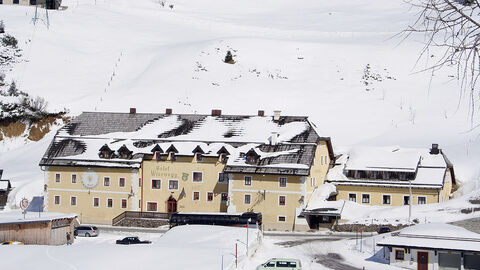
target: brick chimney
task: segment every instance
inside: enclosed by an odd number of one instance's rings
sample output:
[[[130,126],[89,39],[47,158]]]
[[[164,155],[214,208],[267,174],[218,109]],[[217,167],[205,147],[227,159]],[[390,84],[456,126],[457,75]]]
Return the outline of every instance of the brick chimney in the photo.
[[[264,110],[258,110],[258,116],[259,116],[263,117],[265,113]]]
[[[212,109],[211,114],[211,116],[221,116],[221,110],[217,109]]]
[[[167,108],[165,114],[170,115],[172,114],[172,109],[171,108]]]
[[[136,108],[130,108],[130,114],[136,114]]]

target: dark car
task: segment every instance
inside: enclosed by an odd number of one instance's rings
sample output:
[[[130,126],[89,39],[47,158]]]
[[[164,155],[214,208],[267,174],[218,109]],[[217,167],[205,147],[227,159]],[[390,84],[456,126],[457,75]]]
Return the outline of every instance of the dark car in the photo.
[[[388,233],[392,231],[391,230],[389,227],[380,227],[377,232],[378,232],[378,234]]]
[[[147,240],[145,241],[141,241],[138,237],[134,236],[136,237],[126,237],[121,240],[117,240],[116,243],[117,244],[129,245],[132,244],[149,244],[152,242]]]

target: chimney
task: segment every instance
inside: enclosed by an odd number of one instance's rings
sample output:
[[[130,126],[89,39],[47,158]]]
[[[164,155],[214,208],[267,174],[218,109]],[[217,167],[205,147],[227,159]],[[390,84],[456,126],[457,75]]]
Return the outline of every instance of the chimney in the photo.
[[[274,110],[274,114],[273,119],[275,121],[279,121],[281,112],[280,110]]]
[[[211,114],[211,116],[220,116],[221,114],[221,110],[216,109],[212,109]]]
[[[170,115],[172,114],[172,109],[171,108],[167,108],[165,114]]]
[[[430,154],[435,155],[439,154],[440,153],[440,149],[438,148],[438,144],[432,144],[432,147],[430,151]]]
[[[258,116],[263,117],[264,115],[264,110],[258,110]]]
[[[136,114],[136,108],[130,108],[130,114]]]
[[[276,145],[278,140],[278,133],[276,132],[272,132],[271,135],[270,140],[270,144],[272,145]]]

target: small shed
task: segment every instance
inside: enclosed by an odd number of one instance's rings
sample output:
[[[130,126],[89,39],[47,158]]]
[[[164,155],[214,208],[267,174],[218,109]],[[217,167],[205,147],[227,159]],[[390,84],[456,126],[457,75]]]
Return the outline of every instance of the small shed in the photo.
[[[334,197],[338,194],[334,185],[330,183],[326,183],[319,186],[314,190],[306,207],[302,212],[302,214],[306,219],[310,229],[318,229],[323,228],[332,229],[338,224],[338,220],[341,219],[341,215],[345,202],[346,201],[336,201]]]
[[[409,269],[428,270],[426,269],[452,270],[456,269],[461,270],[476,270],[480,269],[480,234],[472,232],[460,227],[448,224],[433,223],[413,226],[391,234],[376,244],[388,249],[387,256],[390,265]]]
[[[25,219],[21,211],[0,212],[0,242],[13,241],[19,241],[26,244],[45,245],[62,245],[67,243],[67,233],[70,233],[72,244],[74,240],[73,234],[74,226],[74,221],[78,215],[74,214],[69,214],[46,212],[41,213],[35,212],[27,212],[25,215]]]

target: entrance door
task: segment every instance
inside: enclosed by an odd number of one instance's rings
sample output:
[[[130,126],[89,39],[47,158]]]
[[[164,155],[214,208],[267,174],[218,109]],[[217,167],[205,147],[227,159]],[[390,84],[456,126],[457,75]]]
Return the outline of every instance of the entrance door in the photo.
[[[417,252],[417,261],[418,267],[417,265],[417,270],[428,270],[428,252]]]
[[[170,213],[176,213],[177,211],[177,202],[173,197],[169,197],[168,201],[167,202],[167,212]]]

